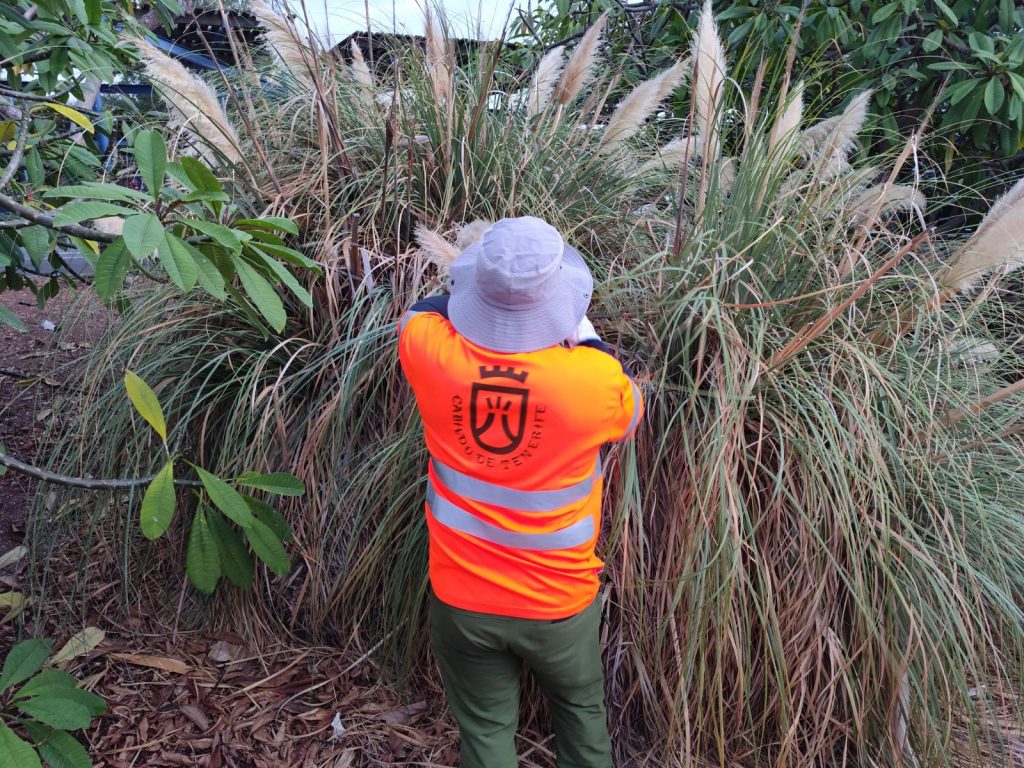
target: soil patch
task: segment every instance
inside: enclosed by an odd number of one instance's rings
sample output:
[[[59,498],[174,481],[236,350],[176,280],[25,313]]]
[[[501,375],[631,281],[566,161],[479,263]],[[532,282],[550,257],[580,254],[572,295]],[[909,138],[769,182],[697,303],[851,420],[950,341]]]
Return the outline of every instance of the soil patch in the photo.
[[[40,310],[32,293],[27,289],[0,293],[0,304],[15,314],[28,328],[22,333],[0,322],[0,444],[13,457],[38,466],[47,463],[49,456],[48,433],[55,420],[66,421],[74,403],[73,394],[67,388],[82,352],[98,340],[113,317],[89,289],[77,292],[66,288]],[[9,470],[0,480],[0,554],[21,543],[25,519],[40,487],[38,481]]]

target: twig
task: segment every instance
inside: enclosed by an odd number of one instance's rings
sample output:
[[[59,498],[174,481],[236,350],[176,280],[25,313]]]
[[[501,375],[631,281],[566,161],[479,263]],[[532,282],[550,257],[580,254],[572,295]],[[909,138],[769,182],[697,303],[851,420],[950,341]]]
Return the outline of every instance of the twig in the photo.
[[[138,478],[110,479],[92,479],[64,475],[30,465],[1,452],[0,453],[0,465],[42,481],[65,486],[94,490],[112,490],[129,489],[150,484],[157,475]],[[179,486],[192,487],[203,487],[200,480],[175,479],[174,484]]]
[[[89,240],[112,243],[120,236],[107,233],[88,227],[75,224],[71,225],[58,226],[54,224],[54,216],[41,213],[20,203],[0,192],[0,206],[28,221],[65,234]]]
[[[16,146],[12,154],[7,167],[0,179],[0,190],[4,189],[9,183],[20,166],[25,149],[28,132],[28,128],[31,117],[29,110],[24,110],[18,127],[18,136]]]

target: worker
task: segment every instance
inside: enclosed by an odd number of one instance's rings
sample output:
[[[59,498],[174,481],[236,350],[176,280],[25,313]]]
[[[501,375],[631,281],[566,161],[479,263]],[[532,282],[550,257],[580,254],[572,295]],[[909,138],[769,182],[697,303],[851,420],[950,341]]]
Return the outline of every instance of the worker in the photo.
[[[536,217],[500,219],[458,257],[450,267],[451,293],[417,301],[399,322],[399,357],[422,418],[429,461],[425,503],[429,543],[431,642],[450,705],[461,729],[461,768],[515,768],[521,670],[527,664],[549,702],[559,768],[611,768],[611,759],[599,638],[599,575],[604,564],[594,553],[599,531],[603,480],[600,453],[603,444],[631,437],[643,414],[641,391],[609,351],[586,316],[594,281],[585,263],[552,226]]]

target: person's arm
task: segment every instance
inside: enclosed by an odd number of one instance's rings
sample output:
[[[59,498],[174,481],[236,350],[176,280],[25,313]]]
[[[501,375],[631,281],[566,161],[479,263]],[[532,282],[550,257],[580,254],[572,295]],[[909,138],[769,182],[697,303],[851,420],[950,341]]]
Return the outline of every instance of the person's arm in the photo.
[[[579,325],[573,334],[567,341],[573,346],[584,346],[596,349],[616,359],[619,363],[623,371],[628,377],[632,378],[632,374],[598,335],[593,325],[585,315]]]
[[[447,294],[442,294],[424,298],[414,303],[401,318],[398,330],[400,334],[410,320],[417,315],[427,313],[435,313],[441,315],[443,318],[448,319],[448,304],[450,296]]]

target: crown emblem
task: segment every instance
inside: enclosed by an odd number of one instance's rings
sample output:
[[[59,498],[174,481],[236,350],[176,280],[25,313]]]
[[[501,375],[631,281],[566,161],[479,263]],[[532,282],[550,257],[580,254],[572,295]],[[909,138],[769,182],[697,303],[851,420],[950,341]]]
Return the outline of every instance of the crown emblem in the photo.
[[[528,376],[528,371],[516,371],[513,367],[503,368],[496,366],[489,368],[485,366],[479,366],[480,379],[497,378],[503,378],[512,379],[520,383],[524,383]]]

